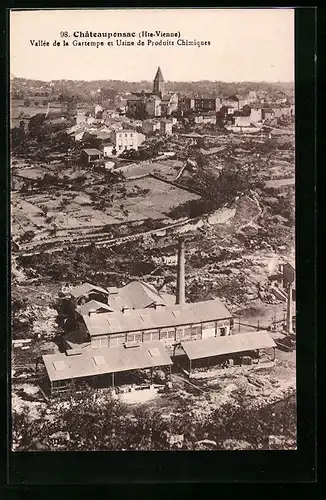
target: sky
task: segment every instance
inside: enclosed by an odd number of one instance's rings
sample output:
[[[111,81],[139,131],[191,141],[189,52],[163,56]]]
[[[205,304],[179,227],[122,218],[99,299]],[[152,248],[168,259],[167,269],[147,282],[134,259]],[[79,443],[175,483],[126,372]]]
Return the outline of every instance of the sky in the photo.
[[[190,81],[207,80],[231,82],[249,81],[294,82],[294,9],[149,9],[61,10],[44,10],[10,11],[10,74],[19,77],[48,81],[64,79],[77,80],[106,80],[110,79],[131,81],[152,80],[159,65],[166,81]],[[77,38],[72,33],[88,31],[96,32],[136,32],[136,38],[128,38],[123,40],[135,40],[136,46],[116,46],[116,39],[112,38],[114,46],[107,46],[108,38]],[[141,31],[155,32],[180,33],[179,38],[161,37],[138,37]],[[71,45],[73,41],[104,41],[104,47],[83,47]],[[209,41],[211,45],[194,46],[176,45],[177,40]],[[148,46],[148,40],[162,41],[173,40],[175,46]],[[49,42],[50,46],[32,46],[31,40]],[[62,31],[68,31],[69,38],[59,36]],[[52,46],[55,40],[60,41],[60,46]],[[63,40],[68,42],[69,46],[63,46]],[[136,45],[144,40],[145,46]]]

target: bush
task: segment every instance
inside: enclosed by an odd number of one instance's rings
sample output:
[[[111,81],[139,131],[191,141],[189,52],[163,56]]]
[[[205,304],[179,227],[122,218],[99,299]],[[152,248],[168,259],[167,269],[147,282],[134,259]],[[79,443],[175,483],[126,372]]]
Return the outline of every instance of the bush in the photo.
[[[248,405],[245,395],[239,391],[229,403],[224,404],[200,418],[194,415],[190,403],[180,399],[179,406],[179,415],[165,419],[159,411],[145,409],[141,407],[131,410],[123,404],[110,400],[105,403],[96,401],[96,393],[85,386],[86,392],[80,395],[73,395],[65,404],[65,408],[61,408],[54,402],[50,403],[49,409],[54,418],[46,421],[43,414],[35,420],[30,419],[30,411],[26,409],[19,416],[14,410],[12,421],[14,451],[39,451],[40,446],[49,451],[61,450],[68,451],[141,451],[151,450],[194,449],[197,441],[205,438],[216,441],[216,449],[229,449],[231,440],[234,446],[239,442],[245,442],[250,449],[271,449],[269,436],[282,436],[294,449],[296,441],[296,405],[294,395],[285,399],[279,410],[272,410],[268,407],[254,408]],[[181,437],[180,444],[173,444],[175,435]],[[272,449],[282,449],[282,445],[272,445]]]
[[[35,314],[31,309],[27,299],[20,299],[13,297],[11,303],[12,334],[12,339],[20,339],[29,338],[31,333],[31,329],[37,316]]]

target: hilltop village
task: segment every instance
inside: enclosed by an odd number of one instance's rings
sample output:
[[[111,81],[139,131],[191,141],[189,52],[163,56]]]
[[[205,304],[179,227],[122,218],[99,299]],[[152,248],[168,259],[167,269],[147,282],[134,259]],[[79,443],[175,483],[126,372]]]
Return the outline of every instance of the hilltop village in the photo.
[[[73,444],[81,441],[65,412],[77,404],[85,411],[99,411],[106,403],[128,421],[128,433],[132,436],[142,416],[160,412],[162,434],[155,446],[151,440],[149,449],[271,449],[296,447],[292,429],[270,427],[269,418],[273,412],[285,412],[295,404],[295,369],[294,148],[294,109],[293,87],[267,84],[219,86],[213,82],[166,82],[159,66],[151,86],[145,82],[130,85],[127,91],[122,83],[76,82],[38,82],[12,78],[11,112],[12,374],[15,449],[60,449],[80,449]],[[267,423],[258,444],[243,428],[236,437],[204,427],[214,414],[238,407],[240,399],[244,418],[250,414]],[[126,445],[126,437],[113,449],[138,449],[136,443]],[[25,442],[41,424],[42,439],[36,433],[28,447]],[[113,446],[113,436],[107,431],[106,450]],[[99,449],[85,438],[84,449]]]

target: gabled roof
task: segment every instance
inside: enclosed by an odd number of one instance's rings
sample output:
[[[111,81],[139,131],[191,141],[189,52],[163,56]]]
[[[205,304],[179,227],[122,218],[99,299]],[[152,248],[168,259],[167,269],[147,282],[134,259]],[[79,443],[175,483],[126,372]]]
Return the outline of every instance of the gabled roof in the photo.
[[[86,377],[119,372],[151,368],[151,367],[168,366],[172,365],[171,359],[162,343],[160,341],[144,343],[136,347],[129,348],[124,346],[92,349],[85,350],[80,354],[68,356],[64,353],[56,354],[44,355],[43,359],[50,381],[70,380],[75,378]]]
[[[91,156],[100,155],[103,154],[98,149],[92,148],[88,148],[90,149],[83,149],[83,153],[84,151],[87,155]]]
[[[141,309],[145,308],[154,303],[161,305],[165,305],[164,301],[160,295],[153,286],[141,281],[134,281],[120,289],[123,296],[127,298],[128,301],[133,309]]]
[[[217,337],[192,341],[182,342],[182,347],[189,359],[199,359],[216,356],[241,352],[251,351],[264,348],[276,347],[276,344],[270,335],[265,331],[254,332]]]
[[[95,336],[152,329],[214,321],[215,320],[232,318],[232,314],[227,309],[219,299],[209,301],[176,305],[154,308],[149,308],[130,310],[126,313],[119,312],[88,316],[83,316],[84,321],[90,335]]]
[[[92,300],[76,308],[77,312],[83,316],[88,314],[91,312],[99,313],[100,311],[105,312],[112,312],[115,310],[109,305],[96,301],[97,300]]]
[[[72,289],[71,294],[73,297],[78,298],[91,292],[91,291],[95,291],[103,293],[107,295],[109,294],[108,290],[105,289],[101,287],[96,286],[86,282],[81,285],[79,285]]]
[[[97,139],[102,140],[102,141],[105,140],[109,140],[111,136],[109,132],[103,131],[99,131],[96,135]]]

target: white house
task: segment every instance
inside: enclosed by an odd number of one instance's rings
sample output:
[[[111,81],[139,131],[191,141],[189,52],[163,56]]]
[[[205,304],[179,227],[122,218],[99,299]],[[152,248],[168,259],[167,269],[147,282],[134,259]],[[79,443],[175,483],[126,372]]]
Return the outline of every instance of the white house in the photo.
[[[145,139],[144,135],[133,130],[127,129],[129,130],[123,129],[125,130],[111,131],[111,141],[115,146],[118,155],[125,151],[133,149],[137,150],[140,145]]]

